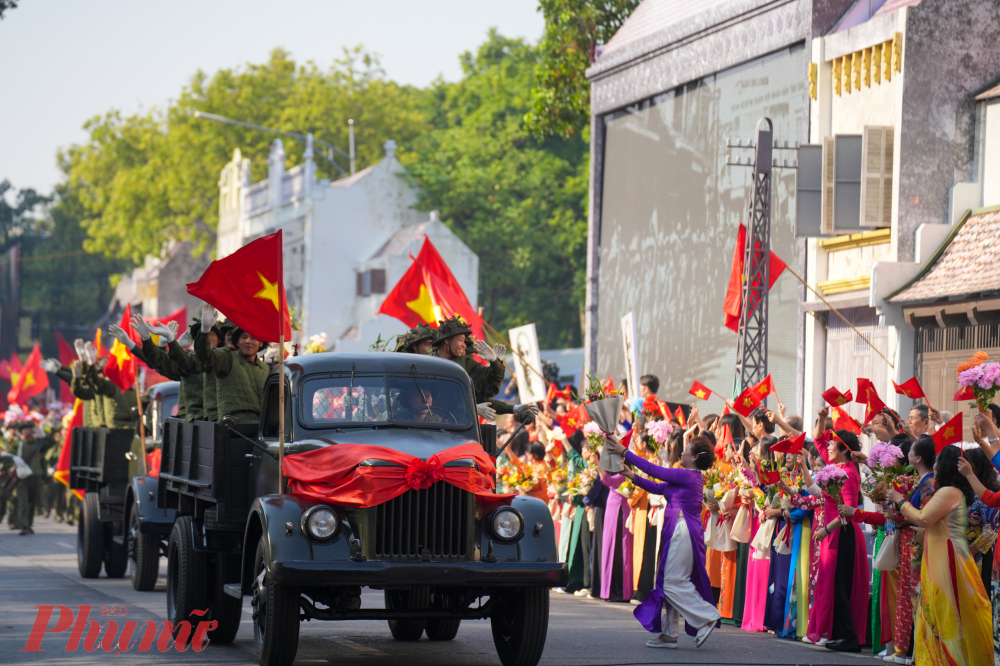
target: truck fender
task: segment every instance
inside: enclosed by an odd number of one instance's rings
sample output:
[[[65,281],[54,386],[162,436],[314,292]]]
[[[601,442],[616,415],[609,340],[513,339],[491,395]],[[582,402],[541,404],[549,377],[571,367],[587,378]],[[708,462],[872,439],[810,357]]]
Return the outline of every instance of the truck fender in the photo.
[[[511,506],[519,511],[524,519],[524,535],[518,543],[518,559],[522,561],[538,561],[544,557],[549,562],[558,562],[558,549],[556,541],[554,524],[547,504],[538,498],[526,496],[517,496],[512,499]],[[536,526],[540,524],[542,529],[536,531]]]
[[[138,517],[140,531],[145,532],[157,528],[166,529],[167,524],[172,526],[176,511],[172,509],[157,509],[156,500],[159,478],[149,476],[136,476],[131,478],[126,496],[123,514],[127,526],[130,511],[135,511]],[[126,525],[125,530],[129,530]]]
[[[269,573],[275,561],[341,560],[351,559],[348,543],[353,536],[350,525],[346,520],[343,512],[318,500],[290,495],[268,495],[256,499],[251,508],[244,536],[241,583],[243,595],[252,594],[253,562],[259,540],[264,537]],[[316,542],[302,532],[302,515],[311,507],[321,504],[331,507],[340,519],[340,528],[336,536],[326,542]]]

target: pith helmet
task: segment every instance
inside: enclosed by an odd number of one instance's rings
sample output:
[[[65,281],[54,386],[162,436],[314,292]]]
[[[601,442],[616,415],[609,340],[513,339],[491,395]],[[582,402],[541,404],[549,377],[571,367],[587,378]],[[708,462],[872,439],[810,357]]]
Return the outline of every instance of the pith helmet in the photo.
[[[459,335],[470,335],[472,332],[471,328],[463,321],[457,317],[453,317],[439,322],[434,341],[434,346],[437,347],[446,339]]]
[[[397,337],[397,343],[394,351],[402,353],[408,352],[410,346],[413,342],[413,330]]]

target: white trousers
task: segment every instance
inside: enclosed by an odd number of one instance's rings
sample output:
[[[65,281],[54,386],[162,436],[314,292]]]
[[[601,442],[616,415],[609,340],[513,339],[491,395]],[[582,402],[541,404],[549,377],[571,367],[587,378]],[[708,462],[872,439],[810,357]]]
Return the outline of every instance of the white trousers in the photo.
[[[664,570],[663,591],[665,599],[665,616],[662,623],[664,629],[663,633],[672,638],[678,637],[681,629],[680,622],[682,618],[688,624],[696,628],[715,622],[721,617],[717,607],[702,598],[692,581],[692,571],[694,564],[694,558],[690,534],[682,512],[679,512],[677,523],[672,534]]]

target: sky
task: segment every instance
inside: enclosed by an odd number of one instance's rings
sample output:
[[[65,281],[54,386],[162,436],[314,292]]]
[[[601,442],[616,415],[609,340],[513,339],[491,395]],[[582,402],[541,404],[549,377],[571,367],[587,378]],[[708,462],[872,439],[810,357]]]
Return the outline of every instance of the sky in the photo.
[[[275,47],[287,48],[298,62],[313,61],[324,69],[342,54],[342,49],[360,44],[379,55],[388,79],[423,87],[440,75],[451,82],[461,77],[458,55],[479,46],[492,26],[506,36],[538,41],[545,27],[535,0],[392,0],[302,0],[221,2],[217,0],[23,0],[0,21],[0,182],[7,178],[15,188],[33,188],[47,194],[61,178],[56,161],[58,149],[87,140],[82,126],[89,118],[117,108],[127,115],[164,104],[176,97],[198,69],[211,74],[219,69],[264,62]]]

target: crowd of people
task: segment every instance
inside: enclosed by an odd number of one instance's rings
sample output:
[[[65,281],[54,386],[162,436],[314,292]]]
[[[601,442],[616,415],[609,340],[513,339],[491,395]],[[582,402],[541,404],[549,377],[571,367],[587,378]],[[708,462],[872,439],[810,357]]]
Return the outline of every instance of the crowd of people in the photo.
[[[560,558],[569,564],[570,584],[559,593],[637,605],[636,616],[653,635],[649,647],[676,648],[682,618],[700,646],[719,620],[749,632],[763,632],[840,651],[859,652],[867,644],[876,658],[899,664],[986,664],[994,662],[996,619],[992,611],[1000,483],[994,464],[1000,465],[1000,409],[994,404],[973,418],[974,443],[937,447],[932,436],[951,416],[917,403],[905,419],[885,406],[858,432],[834,429],[828,407],[820,410],[810,431],[779,402],[774,412],[761,407],[744,418],[729,401],[723,414],[702,414],[695,404],[687,415],[671,413],[657,397],[658,378],[643,376],[636,396],[623,381],[616,390],[625,397],[616,433],[609,435],[582,419],[574,387],[553,387],[539,414],[519,430],[511,417],[497,419],[501,444],[508,444],[497,467],[503,489],[547,501],[557,528]],[[610,449],[625,455],[625,468],[617,474],[597,466]]]

